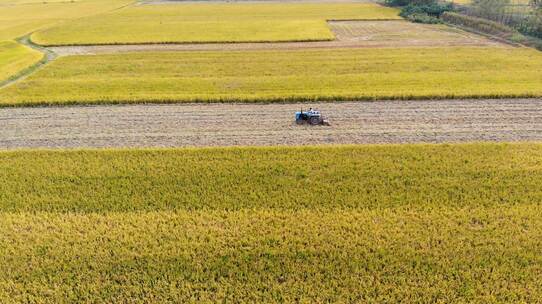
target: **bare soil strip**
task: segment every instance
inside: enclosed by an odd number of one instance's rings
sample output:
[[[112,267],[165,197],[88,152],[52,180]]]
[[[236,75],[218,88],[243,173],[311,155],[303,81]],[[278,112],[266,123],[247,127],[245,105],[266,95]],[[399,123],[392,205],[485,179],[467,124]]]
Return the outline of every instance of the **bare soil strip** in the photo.
[[[367,48],[390,47],[435,47],[458,46],[482,46],[507,47],[507,45],[485,37],[443,25],[432,25],[411,23],[406,21],[328,21],[329,25],[337,39],[333,41],[306,42],[266,43],[220,43],[188,44],[157,44],[123,45],[78,46],[56,47],[48,48],[59,56],[76,55],[86,55],[131,52],[156,51],[221,51],[270,50],[274,49],[281,50],[323,48]]]
[[[404,143],[431,143],[485,141],[542,141],[542,99],[514,99],[510,100],[464,100],[363,102],[308,104],[187,104],[165,105],[133,105],[21,108],[0,108],[0,149],[31,148],[128,147],[258,146],[281,145]],[[321,109],[331,120],[332,126],[299,126],[294,123],[294,111],[311,106]]]

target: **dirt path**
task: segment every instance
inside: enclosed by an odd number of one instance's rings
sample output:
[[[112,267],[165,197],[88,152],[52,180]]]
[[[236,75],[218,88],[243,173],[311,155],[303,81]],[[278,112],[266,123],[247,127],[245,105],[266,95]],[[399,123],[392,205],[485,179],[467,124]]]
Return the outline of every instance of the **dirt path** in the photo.
[[[132,52],[155,51],[230,51],[269,50],[276,49],[281,50],[327,48],[366,48],[389,47],[438,47],[461,46],[482,46],[507,47],[507,45],[482,36],[470,33],[443,25],[432,25],[412,23],[402,20],[394,21],[328,21],[329,26],[337,38],[333,41],[271,43],[213,43],[191,44],[153,44],[131,45],[109,45],[50,47],[49,49],[60,56],[77,55],[87,55]]]
[[[542,141],[542,99],[516,99],[516,100],[396,101],[310,104],[322,110],[331,119],[332,127],[297,126],[293,121],[293,112],[309,105],[295,104],[199,104],[177,105],[135,105],[80,107],[10,108],[0,109],[0,149],[49,147],[54,148],[97,147],[162,147],[260,145],[350,144],[377,143],[409,143],[426,142],[430,143],[480,141]]]

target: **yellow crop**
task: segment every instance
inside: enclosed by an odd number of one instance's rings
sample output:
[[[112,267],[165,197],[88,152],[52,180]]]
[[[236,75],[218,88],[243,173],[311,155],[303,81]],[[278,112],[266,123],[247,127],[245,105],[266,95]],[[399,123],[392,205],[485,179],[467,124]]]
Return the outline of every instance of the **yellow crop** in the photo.
[[[13,41],[0,41],[0,83],[15,75],[22,70],[40,61],[43,56],[40,52],[21,45]]]
[[[64,23],[58,26],[35,33],[31,38],[35,43],[46,45],[109,44],[195,42],[233,42],[262,41],[298,41],[329,40],[334,38],[325,21],[331,19],[400,19],[397,10],[370,3],[304,3],[300,4],[286,3],[252,3],[248,4],[234,3],[219,3],[209,4],[199,3],[197,4],[148,5],[133,6],[105,14]]]
[[[146,150],[15,151],[0,154],[0,302],[72,303],[91,302],[153,302],[157,303],[254,302],[452,303],[537,302],[542,296],[540,287],[542,214],[542,144],[466,144],[459,145],[346,146],[336,147],[184,149]]]
[[[39,52],[20,45],[13,40],[29,34],[32,32],[72,18],[78,18],[85,16],[102,13],[125,5],[131,2],[131,0],[79,0],[75,1],[45,0],[40,1],[36,0],[3,0],[0,4],[0,85],[4,84],[7,79],[21,72],[25,69],[38,62],[43,56]]]
[[[0,40],[11,40],[28,34],[39,29],[45,28],[66,20],[103,13],[123,6],[132,2],[132,0],[99,0],[57,1],[11,0],[7,2],[0,4]]]
[[[3,0],[0,6],[9,6],[18,5],[25,4],[23,5],[34,4],[38,4],[61,3],[72,3],[84,1],[89,1],[87,0]]]
[[[234,210],[246,208],[276,208],[283,209],[314,208],[318,209],[355,208],[367,209],[405,206],[430,207],[443,206],[459,208],[542,202],[542,188],[538,185],[542,177],[542,145],[536,144],[507,145],[487,144],[464,145],[425,145],[282,148],[227,148],[205,149],[75,151],[63,152],[39,151],[0,152],[0,182],[2,189],[0,200],[0,211],[83,211],[88,212],[178,210],[209,209]]]
[[[139,53],[87,56],[62,57],[16,85],[0,90],[0,105],[91,103],[177,102],[200,101],[204,102],[326,100],[335,100],[490,97],[517,97],[542,96],[542,53],[530,49],[465,47],[461,48],[437,48],[363,49],[287,51]]]

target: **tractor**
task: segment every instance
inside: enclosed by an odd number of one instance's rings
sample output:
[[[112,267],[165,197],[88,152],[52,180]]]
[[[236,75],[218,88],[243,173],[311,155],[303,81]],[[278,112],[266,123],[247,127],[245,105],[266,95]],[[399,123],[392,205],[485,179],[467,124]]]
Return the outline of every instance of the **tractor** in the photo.
[[[301,109],[301,111],[295,113],[295,119],[297,124],[299,125],[303,124],[316,125],[329,125],[329,124],[328,120],[317,110],[313,110],[311,107],[308,111],[303,111],[303,109]]]

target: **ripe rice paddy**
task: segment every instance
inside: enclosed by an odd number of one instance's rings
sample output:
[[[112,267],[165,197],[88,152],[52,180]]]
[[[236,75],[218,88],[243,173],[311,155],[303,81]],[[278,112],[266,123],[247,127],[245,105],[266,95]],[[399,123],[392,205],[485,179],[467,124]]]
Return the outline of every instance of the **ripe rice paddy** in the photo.
[[[541,212],[542,146],[538,144],[466,144],[457,145],[358,146],[287,148],[222,148],[214,149],[31,151],[0,152],[0,302],[121,302],[130,299],[152,302],[223,302],[536,302],[542,294],[539,278],[542,271]]]
[[[232,148],[161,150],[80,151],[52,152],[44,151],[0,152],[0,181],[3,187],[0,196],[0,210],[13,212],[28,211],[61,212],[103,212],[197,210],[232,210],[262,208],[285,209],[375,209],[393,207],[447,207],[452,208],[491,207],[542,202],[542,188],[538,186],[542,176],[542,146],[535,144],[473,144],[469,145],[423,145],[274,148]]]
[[[0,151],[0,302],[58,303],[63,302],[393,302],[537,302],[542,296],[539,279],[542,274],[542,207],[542,144],[508,144],[410,145],[249,148],[34,151]],[[61,57],[25,79],[0,90],[0,106],[66,104],[165,102],[263,102],[267,101],[392,99],[542,96],[542,54],[528,49],[458,47],[454,48],[351,49],[284,51],[159,52]],[[333,39],[325,19],[397,19],[397,11],[370,4],[223,4],[141,5],[78,20],[66,20],[102,13],[130,2],[124,1],[78,0],[73,3],[37,3],[33,0],[12,0],[0,9],[0,39],[10,40],[40,29],[32,38],[42,44],[85,44],[313,40]],[[0,42],[0,82],[41,59],[42,54],[12,42]]]
[[[325,22],[331,19],[399,19],[398,10],[370,3],[240,3],[193,3],[187,4],[138,5],[91,17],[66,22],[54,27],[39,31],[32,35],[32,42],[43,45],[85,45],[108,44],[164,43],[231,42],[300,41],[331,40],[335,37]]]
[[[31,33],[37,30],[46,28],[70,19],[79,18],[96,14],[100,14],[123,6],[133,1],[129,0],[99,0],[57,1],[11,0],[0,5],[0,40],[12,40]]]
[[[27,68],[38,62],[43,58],[43,54],[13,41],[0,41],[0,84],[7,80],[26,68]]]
[[[532,49],[457,47],[453,48],[350,49],[282,51],[138,53],[61,57],[24,80],[0,91],[0,104],[6,106],[18,105],[165,102],[247,102],[270,101],[349,100],[508,97],[542,97],[542,54]]]

